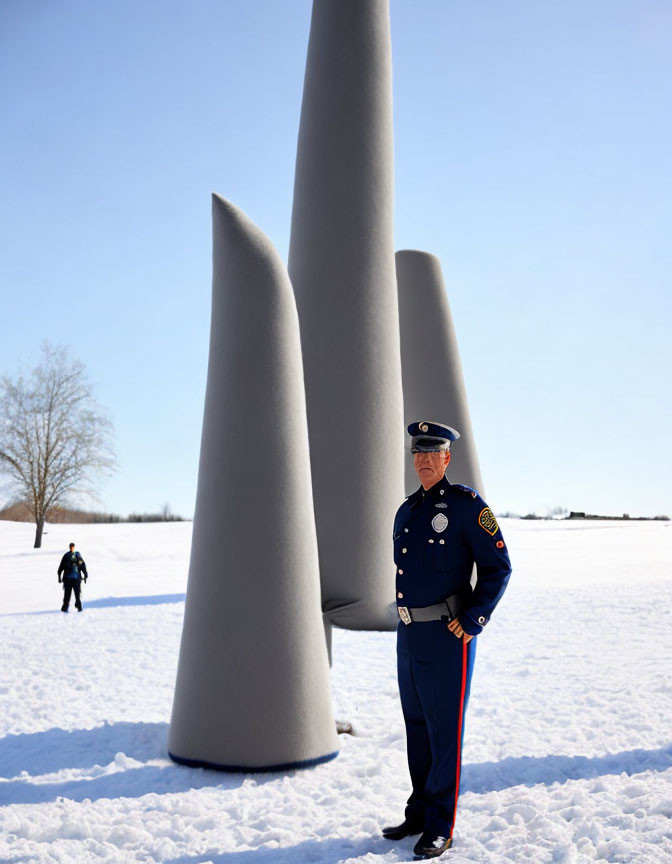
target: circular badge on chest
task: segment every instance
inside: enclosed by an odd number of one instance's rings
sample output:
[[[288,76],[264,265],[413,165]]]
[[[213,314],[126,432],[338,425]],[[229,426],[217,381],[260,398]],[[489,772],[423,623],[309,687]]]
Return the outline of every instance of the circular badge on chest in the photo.
[[[431,523],[434,530],[438,533],[445,531],[448,526],[448,519],[443,513],[439,513],[433,518]]]

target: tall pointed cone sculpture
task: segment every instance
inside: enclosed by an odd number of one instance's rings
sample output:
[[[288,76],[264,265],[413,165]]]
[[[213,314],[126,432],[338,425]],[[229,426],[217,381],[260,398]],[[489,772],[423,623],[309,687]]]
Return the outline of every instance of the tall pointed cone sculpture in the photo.
[[[324,613],[331,624],[348,629],[392,629],[398,621],[389,608],[395,597],[391,536],[394,515],[403,498],[403,411],[393,237],[393,141],[390,31],[388,0],[314,0],[298,144],[289,261],[289,271],[298,305],[305,371],[312,469]]]
[[[459,350],[439,260],[434,255],[414,250],[404,250],[396,253],[396,263],[401,331],[401,345],[405,424],[420,420],[432,420],[446,423],[458,430],[461,437],[452,447],[454,458],[448,470],[449,481],[469,485],[484,495],[481,476],[471,424]],[[419,482],[413,467],[412,457],[409,449],[406,458],[406,495],[418,488]]]
[[[185,614],[169,740],[169,754],[178,762],[230,770],[263,770],[311,765],[335,756],[338,746],[331,706],[329,671],[320,604],[318,558],[312,499],[300,340],[295,302],[287,273],[269,239],[239,210],[218,196],[213,197],[213,292],[210,348],[197,495]]]

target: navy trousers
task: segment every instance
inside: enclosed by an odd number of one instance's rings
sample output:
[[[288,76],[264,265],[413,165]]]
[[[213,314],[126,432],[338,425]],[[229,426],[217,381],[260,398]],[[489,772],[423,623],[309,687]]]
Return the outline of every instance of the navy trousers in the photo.
[[[412,787],[405,813],[407,819],[438,835],[452,837],[454,827],[459,789],[464,722],[476,649],[476,637],[466,644],[448,631],[445,622],[433,621],[398,625],[397,644],[398,678],[402,707],[406,728],[408,761]]]
[[[66,576],[63,577],[64,596],[62,608],[62,611],[67,611],[69,607],[72,592],[74,591],[75,599],[75,606],[78,610],[82,609],[80,596],[81,586],[81,582],[80,578],[73,578]]]

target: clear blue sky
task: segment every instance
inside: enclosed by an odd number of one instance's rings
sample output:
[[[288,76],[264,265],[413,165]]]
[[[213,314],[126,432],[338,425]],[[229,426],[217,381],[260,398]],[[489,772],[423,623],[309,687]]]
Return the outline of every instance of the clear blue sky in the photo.
[[[440,256],[458,333],[476,437],[489,501],[496,511],[544,512],[556,505],[599,512],[672,515],[670,294],[672,170],[672,5],[666,0],[510,0],[391,0],[395,100],[396,248],[421,248]],[[186,517],[193,513],[207,357],[211,276],[210,193],[216,191],[241,206],[287,256],[296,140],[311,6],[309,0],[1,0],[0,5],[0,373],[15,373],[21,360],[31,364],[44,337],[66,344],[87,366],[98,398],[113,414],[120,471],[101,488],[102,503],[111,511],[155,510],[165,502]]]

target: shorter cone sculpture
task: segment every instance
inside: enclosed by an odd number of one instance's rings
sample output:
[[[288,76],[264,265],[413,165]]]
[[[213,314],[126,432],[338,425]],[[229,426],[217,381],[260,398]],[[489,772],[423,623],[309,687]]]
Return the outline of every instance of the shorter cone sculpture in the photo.
[[[396,252],[396,264],[401,334],[401,350],[405,424],[421,420],[445,422],[460,432],[460,438],[453,446],[455,458],[448,470],[450,481],[465,484],[484,493],[471,424],[463,375],[455,331],[438,258],[428,253],[412,250]],[[419,486],[410,451],[406,456],[405,483],[407,496]]]
[[[302,767],[335,757],[338,745],[331,705],[328,661],[321,612],[317,545],[312,500],[307,427],[298,319],[292,289],[285,268],[269,240],[240,210],[218,196],[213,196],[213,294],[210,348],[195,516],[184,622],[169,739],[169,755],[180,763],[237,771]]]

